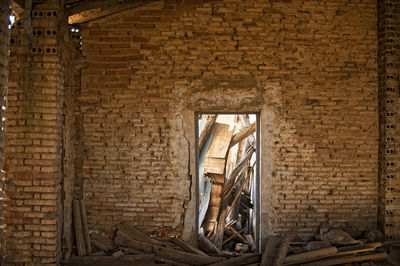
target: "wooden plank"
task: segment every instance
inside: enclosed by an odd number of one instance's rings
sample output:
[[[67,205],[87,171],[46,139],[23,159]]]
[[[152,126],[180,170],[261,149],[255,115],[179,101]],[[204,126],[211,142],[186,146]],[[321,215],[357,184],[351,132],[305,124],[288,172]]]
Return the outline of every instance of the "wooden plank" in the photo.
[[[255,150],[252,148],[246,152],[246,154],[235,168],[230,175],[228,179],[228,181],[224,187],[224,197],[226,198],[230,193],[233,189],[234,182],[236,178],[247,164],[248,160],[250,160],[250,159],[253,154]],[[228,184],[229,182],[229,186]]]
[[[217,123],[215,123],[215,126],[212,140],[209,148],[206,154],[204,164],[204,172],[205,174],[209,173],[224,174],[226,158],[229,147],[230,142],[233,134],[233,130],[229,130],[229,125]]]
[[[100,8],[106,6],[122,3],[120,2],[124,2],[124,0],[82,0],[73,4],[65,4],[64,15],[68,16],[92,9]]]
[[[378,247],[382,246],[382,243],[380,242],[374,242],[376,243],[371,243],[353,246],[343,247],[338,248],[337,247],[338,251],[337,255],[346,255],[363,252],[373,251]]]
[[[249,175],[246,175],[246,177],[244,181],[242,183],[239,189],[236,194],[234,199],[228,210],[228,214],[226,215],[230,216],[229,215],[236,203],[239,198],[246,183],[248,179]]]
[[[290,245],[290,239],[289,237],[285,237],[281,239],[280,246],[274,260],[273,266],[282,266],[283,264],[284,259],[286,256],[288,249]]]
[[[163,258],[159,256],[155,256],[154,260],[157,262],[165,263],[166,264],[170,266],[170,265],[177,266],[186,266],[189,264],[183,263],[182,263],[175,261]]]
[[[236,231],[228,237],[228,238],[223,241],[223,245],[232,239],[239,236],[242,233],[246,230],[246,227],[244,227],[239,231],[234,230]],[[248,243],[247,242],[244,238],[244,243]],[[225,228],[226,231],[225,232],[229,230],[228,228]],[[235,230],[232,228],[231,228],[231,229]]]
[[[99,234],[95,232],[92,232],[90,235],[91,240],[91,244],[93,244],[93,246],[106,252],[111,250],[115,248],[115,246],[112,240],[109,238],[104,237]]]
[[[205,251],[212,254],[217,254],[219,255],[223,253],[206,237],[202,228],[200,228],[199,233],[199,248],[200,248]]]
[[[255,122],[248,126],[243,128],[233,136],[230,145],[230,147],[232,147],[244,139],[253,134],[256,130],[256,124]]]
[[[79,200],[73,200],[73,205],[74,225],[75,237],[78,255],[81,256],[86,256],[86,250],[84,237],[82,223],[80,204]]]
[[[68,24],[77,24],[84,23],[98,19],[129,9],[140,7],[156,1],[158,0],[136,0],[131,2],[125,3],[116,4],[109,6],[98,8],[80,12],[79,13],[68,16]]]
[[[226,203],[224,200],[222,203],[222,209],[217,225],[216,223],[216,228],[213,240],[212,240],[215,245],[218,249],[222,249],[223,237],[224,236],[225,222],[227,216],[227,212]]]
[[[199,137],[199,151],[201,151],[203,149],[204,145],[206,142],[211,133],[218,115],[214,115],[215,116],[208,118],[205,126]]]
[[[215,123],[215,127],[213,137],[213,139],[210,145],[209,149],[206,154],[206,157],[221,158],[225,158],[227,154],[233,133],[233,130],[229,130],[230,126],[226,124]]]
[[[280,243],[280,237],[276,236],[269,236],[265,245],[265,247],[262,256],[260,266],[268,266],[273,265],[274,260],[276,252],[279,247]]]
[[[153,253],[156,255],[166,259],[188,264],[195,265],[204,265],[214,263],[223,260],[224,258],[213,257],[200,255],[186,252],[154,245],[129,238],[122,236],[117,232],[117,235],[114,241],[120,245],[127,246],[136,249],[140,250],[146,253]]]
[[[207,254],[196,248],[182,240],[178,238],[172,238],[172,242],[179,246],[185,250],[189,252],[191,252],[199,255],[208,256]]]
[[[204,167],[204,173],[207,174],[212,174],[210,173],[216,174],[223,175],[225,170],[225,166],[226,160],[225,158],[219,158],[207,157],[205,158]]]
[[[71,257],[68,262],[68,265],[75,266],[91,266],[95,265],[98,266],[106,266],[113,265],[117,266],[120,265],[149,265],[149,263],[154,263],[153,258],[154,260],[154,254],[146,254],[144,255],[127,255],[118,257],[118,258],[110,256],[93,256],[75,257]]]
[[[250,126],[250,123],[248,117],[247,119],[247,115],[239,115],[239,118],[244,126],[246,127]],[[256,141],[255,140],[254,136],[252,135],[250,135],[249,138],[249,143],[254,147]]]
[[[326,248],[318,250],[302,253],[289,256],[287,256],[284,260],[284,265],[290,265],[308,262],[329,256],[331,256],[335,255],[338,251],[336,247],[328,247],[330,248]]]
[[[241,256],[236,257],[228,259],[227,260],[212,264],[209,266],[238,266],[250,264],[259,262],[261,258],[261,254],[257,253],[255,254],[248,254]]]
[[[351,256],[341,257],[329,258],[320,260],[305,264],[301,264],[304,266],[326,266],[342,264],[365,261],[370,260],[380,260],[387,259],[389,255],[385,252],[381,252],[379,253],[370,254],[355,256]]]
[[[86,207],[83,201],[84,200],[80,200],[80,207],[82,223],[84,239],[85,243],[86,251],[88,255],[91,254],[92,250],[91,247],[91,243],[89,235],[89,231],[88,227],[86,211]]]
[[[123,246],[119,246],[120,249],[127,253],[130,253],[136,255],[144,254],[144,252],[131,248]]]
[[[162,243],[161,242],[151,238],[147,235],[145,234],[141,231],[136,228],[133,223],[126,221],[116,225],[116,228],[130,238],[141,241],[149,243],[155,245],[162,245]]]
[[[213,183],[211,186],[210,202],[204,219],[202,225],[205,229],[207,231],[213,230],[214,226],[214,224],[218,219],[218,218],[220,211],[221,201],[222,185],[218,183]],[[223,175],[221,175],[221,178],[223,178]],[[212,175],[215,176],[220,176],[218,175]]]

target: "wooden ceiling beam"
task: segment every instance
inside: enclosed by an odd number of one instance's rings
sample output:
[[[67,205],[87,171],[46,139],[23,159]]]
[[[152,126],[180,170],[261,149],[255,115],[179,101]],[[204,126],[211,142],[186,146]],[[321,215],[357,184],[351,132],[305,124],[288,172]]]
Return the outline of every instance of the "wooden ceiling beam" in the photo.
[[[124,2],[115,4],[116,0],[108,0],[110,1],[102,1],[103,4],[100,7],[83,10],[68,16],[68,24],[77,24],[84,23],[98,19],[129,9],[140,7],[159,0],[140,0],[130,1],[126,3]],[[109,2],[109,3],[113,2],[114,4],[104,5],[105,2]]]
[[[124,0],[85,0],[83,1],[76,1],[65,4],[65,8],[64,13],[66,16],[70,16],[85,11],[93,9],[100,8],[113,5],[115,4],[119,4],[128,1]]]

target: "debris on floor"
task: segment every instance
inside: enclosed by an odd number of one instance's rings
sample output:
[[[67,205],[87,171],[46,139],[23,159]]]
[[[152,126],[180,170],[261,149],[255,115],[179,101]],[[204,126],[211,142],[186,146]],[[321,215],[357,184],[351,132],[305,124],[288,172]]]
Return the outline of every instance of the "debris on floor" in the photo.
[[[201,231],[199,239],[199,249],[176,237],[164,236],[161,241],[147,235],[138,229],[130,222],[123,222],[116,226],[117,230],[113,238],[106,238],[97,234],[91,234],[92,252],[86,256],[76,256],[69,259],[68,265],[75,265],[79,266],[90,265],[102,266],[107,265],[184,265],[208,265],[221,266],[244,265],[314,265],[318,266],[339,265],[392,265],[386,260],[388,256],[386,247],[380,242],[366,243],[361,239],[355,244],[337,244],[326,241],[300,242],[291,242],[290,237],[282,237],[273,235],[269,236],[264,244],[264,249],[262,253],[249,251],[252,247],[243,243],[236,243],[234,252],[219,250]]]

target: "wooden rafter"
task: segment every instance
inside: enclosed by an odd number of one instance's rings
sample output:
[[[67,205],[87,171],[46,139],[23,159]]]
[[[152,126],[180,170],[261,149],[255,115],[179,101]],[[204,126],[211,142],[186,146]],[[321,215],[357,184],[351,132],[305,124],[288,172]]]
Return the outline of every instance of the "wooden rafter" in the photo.
[[[124,0],[103,0],[105,1],[99,0],[94,0],[92,1],[85,0],[81,1],[77,1],[67,4],[65,4],[65,15],[69,16],[72,15],[77,14],[81,12],[93,9],[100,8],[116,4],[125,3],[128,1]]]
[[[66,9],[64,13],[68,15],[68,24],[75,24],[84,23],[98,19],[129,9],[140,7],[159,0],[138,0],[132,1],[110,0],[105,1],[87,1],[83,4],[77,5]]]

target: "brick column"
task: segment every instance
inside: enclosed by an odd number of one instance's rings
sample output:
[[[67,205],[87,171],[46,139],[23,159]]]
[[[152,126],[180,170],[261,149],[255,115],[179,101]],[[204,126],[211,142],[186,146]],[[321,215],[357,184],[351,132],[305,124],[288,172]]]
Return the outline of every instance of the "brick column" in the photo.
[[[9,60],[9,80],[6,123],[7,133],[5,191],[6,195],[5,216],[5,264],[21,263],[38,265],[59,264],[61,251],[61,192],[62,170],[61,151],[63,120],[62,106],[64,91],[61,56],[59,43],[61,39],[59,35],[60,25],[60,9],[58,1],[48,1],[34,5],[32,12],[32,42],[25,36],[24,24],[22,20],[17,21],[11,31],[11,48]]]
[[[9,35],[9,25],[10,5],[10,1],[2,1],[0,7],[0,118],[0,168],[0,199],[3,198],[4,180],[4,174],[2,170],[4,165],[5,134],[5,127],[3,119],[5,115],[5,98],[7,89],[8,73],[7,64],[8,66]],[[4,201],[0,200],[0,249],[1,251],[3,240],[3,202]],[[1,263],[1,257],[0,259],[0,265]]]
[[[379,100],[380,107],[379,109],[380,123],[380,150],[379,155],[380,161],[379,165],[380,181],[380,188],[379,225],[385,234],[386,240],[400,240],[400,146],[400,68],[400,2],[396,0],[385,0],[378,1],[379,9]]]

